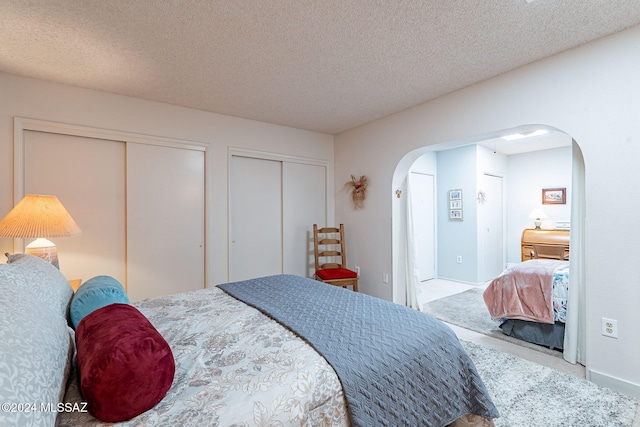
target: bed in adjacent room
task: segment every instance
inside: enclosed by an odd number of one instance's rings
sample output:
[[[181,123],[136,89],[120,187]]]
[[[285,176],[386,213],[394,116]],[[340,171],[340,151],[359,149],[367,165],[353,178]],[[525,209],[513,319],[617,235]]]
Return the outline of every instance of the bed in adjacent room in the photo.
[[[228,284],[186,293],[148,299],[132,305],[122,301],[96,307],[86,301],[73,309],[82,295],[99,293],[106,301],[120,290],[104,278],[72,296],[62,275],[38,264],[38,275],[31,274],[33,260],[0,266],[0,294],[2,298],[2,348],[6,364],[0,368],[0,392],[4,401],[53,403],[58,410],[1,414],[3,423],[73,426],[109,425],[110,417],[122,417],[116,425],[131,426],[166,425],[255,425],[322,426],[423,425],[444,426],[464,420],[485,426],[499,415],[471,360],[450,328],[427,315],[396,304],[296,276],[281,275]],[[66,302],[71,299],[78,368],[74,370],[73,335],[69,333]],[[31,291],[34,281],[42,280],[45,271],[56,279],[46,278],[47,299]],[[29,276],[15,287],[16,276]],[[123,386],[131,380],[136,386]]]
[[[532,259],[510,266],[491,282],[484,292],[483,297],[492,319],[498,322],[500,327],[505,334],[525,341],[561,350],[564,346],[564,335],[569,287],[569,261],[542,259]]]

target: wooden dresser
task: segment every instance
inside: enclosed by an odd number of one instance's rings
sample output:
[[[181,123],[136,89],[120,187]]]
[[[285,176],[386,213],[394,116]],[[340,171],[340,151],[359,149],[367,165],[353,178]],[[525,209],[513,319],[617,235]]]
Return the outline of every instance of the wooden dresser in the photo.
[[[570,230],[546,229],[525,229],[522,234],[521,245],[522,252],[521,257],[522,261],[533,259],[534,246],[544,247],[553,250],[555,249],[560,251],[559,247],[564,249],[562,253],[565,260],[569,260],[569,246]]]

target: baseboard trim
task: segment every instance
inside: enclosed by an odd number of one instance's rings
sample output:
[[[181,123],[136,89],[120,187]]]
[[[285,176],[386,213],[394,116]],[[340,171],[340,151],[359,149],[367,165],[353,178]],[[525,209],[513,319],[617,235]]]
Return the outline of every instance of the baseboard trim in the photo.
[[[628,381],[588,369],[586,373],[587,375],[587,379],[596,384],[602,386],[609,388],[634,397],[640,400],[640,385],[629,382]]]

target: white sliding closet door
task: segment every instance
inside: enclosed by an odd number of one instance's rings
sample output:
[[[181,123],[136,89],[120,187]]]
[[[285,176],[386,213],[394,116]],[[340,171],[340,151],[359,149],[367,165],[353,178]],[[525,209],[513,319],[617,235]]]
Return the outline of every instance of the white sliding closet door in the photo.
[[[315,222],[321,227],[326,226],[326,168],[322,166],[284,162],[283,167],[283,185],[284,265],[283,274],[293,274],[305,277],[312,277],[314,271],[313,236],[312,227]]]
[[[232,155],[230,161],[229,199],[230,207],[229,280],[234,281],[276,274],[292,274],[310,278],[313,266],[312,227],[314,223],[325,226],[327,219],[327,166],[293,161]]]
[[[87,280],[98,275],[112,276],[122,283],[132,301],[155,296],[205,288],[205,148],[198,144],[114,131],[17,118],[15,137],[17,166],[14,176],[18,196],[31,193],[57,195],[83,231],[79,236],[51,239],[58,247],[61,272],[69,279]]]
[[[51,239],[58,248],[61,272],[69,279],[88,279],[97,275],[108,275],[114,277],[126,286],[125,185],[125,142],[54,133],[25,130],[23,142],[24,158],[24,193],[56,195],[83,231],[79,236]]]
[[[230,168],[230,226],[229,281],[235,281],[282,273],[283,266],[282,261],[282,163],[277,161],[237,156],[232,156]]]
[[[135,301],[151,297],[205,288],[204,253],[205,223],[204,212],[205,189],[204,172],[204,151],[135,143],[127,143],[126,155],[127,173],[127,266],[130,300]]]

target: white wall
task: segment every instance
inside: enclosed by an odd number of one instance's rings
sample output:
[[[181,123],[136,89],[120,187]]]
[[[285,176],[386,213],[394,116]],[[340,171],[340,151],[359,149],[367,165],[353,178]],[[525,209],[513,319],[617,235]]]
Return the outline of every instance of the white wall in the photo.
[[[411,166],[411,171],[414,172],[428,174],[436,176],[437,174],[437,153],[433,152],[428,152],[418,158]]]
[[[437,246],[438,258],[438,278],[476,284],[477,279],[477,209],[475,201],[477,157],[475,144],[450,150],[437,152],[438,172],[437,198],[438,202],[438,242]],[[450,220],[449,215],[449,191],[458,189],[462,191],[463,220]],[[464,263],[457,263],[456,258],[462,256]]]
[[[632,190],[640,178],[636,165],[640,155],[640,60],[640,26],[524,67],[338,135],[335,142],[336,219],[350,227],[350,257],[362,270],[361,291],[388,299],[403,301],[402,283],[383,284],[380,279],[384,272],[391,273],[396,282],[402,270],[395,264],[391,247],[400,241],[392,231],[392,215],[399,210],[394,193],[396,167],[409,165],[426,150],[422,147],[445,142],[453,146],[506,134],[510,129],[528,125],[546,125],[569,134],[581,146],[586,170],[586,227],[585,231],[587,296],[587,361],[589,374],[614,380],[619,388],[628,387],[640,396],[640,365],[637,360],[640,349],[640,336],[636,331],[640,316],[637,304],[640,299],[640,271],[634,263],[621,259],[620,254],[635,254],[640,237],[637,224],[637,213],[640,209],[640,192]],[[339,192],[342,184],[352,173],[370,176],[371,185],[366,209],[354,211]],[[618,319],[619,339],[611,339],[600,335],[601,317]],[[610,201],[622,203],[625,208],[613,210]]]
[[[226,283],[228,275],[227,203],[228,149],[234,147],[323,160],[329,160],[331,171],[333,155],[333,136],[184,108],[117,95],[110,94],[0,73],[0,218],[9,212],[13,205],[13,117],[17,116],[71,124],[101,128],[201,142],[208,144],[207,217],[208,221],[207,240],[207,271],[209,284]],[[0,253],[13,251],[12,239],[0,239]]]
[[[508,170],[507,193],[508,200],[507,209],[507,222],[508,238],[507,247],[508,255],[507,262],[515,263],[521,261],[521,235],[524,228],[534,228],[533,220],[528,218],[533,209],[541,208],[549,218],[542,220],[542,228],[553,229],[556,221],[569,221],[571,217],[571,198],[572,158],[571,147],[558,148],[509,156],[508,161]],[[540,191],[544,188],[566,188],[567,204],[541,205],[542,196]]]

